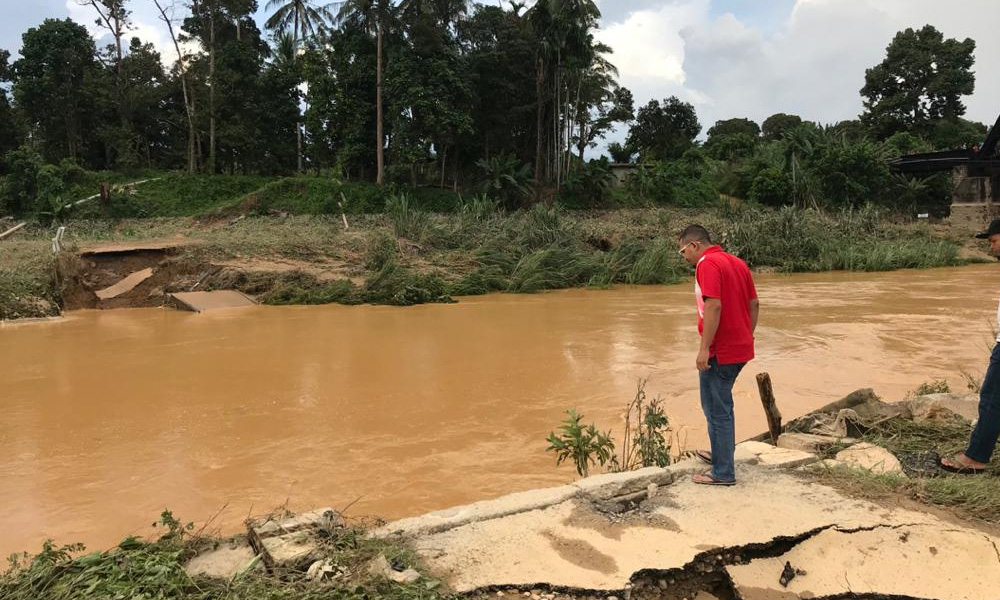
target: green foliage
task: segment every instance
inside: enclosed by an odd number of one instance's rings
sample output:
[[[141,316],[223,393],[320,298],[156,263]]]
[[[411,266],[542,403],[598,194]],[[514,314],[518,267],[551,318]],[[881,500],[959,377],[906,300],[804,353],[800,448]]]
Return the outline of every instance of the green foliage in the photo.
[[[784,135],[788,132],[802,124],[801,117],[784,113],[775,113],[763,121],[761,128],[761,132],[765,140],[774,141],[783,139]]]
[[[609,199],[614,179],[608,159],[602,157],[579,166],[567,177],[560,192],[559,202],[571,208],[592,208],[604,206]]]
[[[681,101],[672,95],[661,103],[654,99],[638,110],[635,123],[630,130],[626,146],[637,150],[642,161],[673,159],[681,157],[685,151],[692,147],[695,138],[701,130],[694,108],[691,104]]]
[[[70,20],[45,19],[40,26],[29,29],[23,36],[21,56],[13,65],[13,90],[19,109],[24,111],[27,121],[36,127],[40,153],[52,163],[66,157],[81,158],[92,151],[96,119],[99,115],[99,66],[95,57],[95,45],[86,28]]]
[[[783,271],[791,272],[836,270],[874,271],[904,268],[920,268],[960,264],[957,245],[934,237],[929,230],[913,228],[905,230],[894,228],[886,219],[886,215],[875,206],[867,205],[859,209],[843,210],[831,216],[814,210],[785,207],[775,210],[746,209],[740,212],[723,232],[726,249],[739,256],[751,266],[771,266]]]
[[[690,160],[697,155],[686,154],[684,160],[664,161],[641,167],[627,182],[627,187],[631,192],[656,204],[692,207],[697,206],[708,206],[717,203],[719,197],[718,193],[707,179],[706,174],[698,160]]]
[[[639,380],[635,398],[631,401],[626,410],[624,439],[618,455],[613,458],[613,470],[626,471],[652,466],[665,467],[671,463],[671,434],[668,417],[663,410],[661,398],[647,399],[645,391],[645,380]]]
[[[865,110],[861,120],[882,139],[898,131],[911,130],[921,131],[940,119],[961,117],[965,112],[965,107],[960,98],[973,93],[975,81],[973,70],[975,41],[969,38],[962,41],[944,38],[943,34],[929,24],[918,30],[909,28],[896,34],[886,50],[886,58],[880,63],[865,72],[865,86],[861,89]]]
[[[38,175],[43,165],[42,157],[30,146],[24,146],[9,152],[3,157],[7,167],[7,174],[3,181],[3,206],[6,212],[16,215],[21,215],[36,210],[35,202],[38,195]]]
[[[987,137],[987,127],[983,124],[967,120],[960,117],[952,117],[939,119],[933,123],[926,135],[929,141],[929,145],[938,150],[945,150],[969,148],[979,144]]]
[[[748,196],[750,200],[768,205],[779,206],[786,204],[792,197],[793,188],[791,180],[783,170],[777,167],[768,167],[758,172],[754,178]]]
[[[571,460],[580,476],[587,477],[591,466],[596,465],[604,466],[611,460],[614,454],[614,443],[609,432],[603,433],[597,430],[594,424],[585,426],[581,425],[582,415],[577,414],[576,409],[568,409],[567,417],[559,429],[560,433],[550,432],[546,440],[549,444],[545,451],[555,452],[557,466],[567,459]]]
[[[392,223],[396,237],[405,238],[415,242],[420,242],[425,239],[432,225],[429,214],[414,207],[407,195],[403,194],[389,198],[386,203],[386,212]]]
[[[612,142],[607,145],[607,150],[610,156],[611,162],[625,164],[632,163],[635,155],[635,151],[626,145],[619,142]]]
[[[481,172],[481,189],[484,194],[497,201],[507,208],[515,208],[521,205],[531,192],[529,184],[530,178],[530,165],[521,162],[512,154],[500,154],[487,159],[482,159],[476,163]]]
[[[936,379],[930,382],[923,382],[918,387],[907,394],[907,397],[925,396],[926,395],[942,393],[950,393],[951,389],[947,380],[943,379]]]
[[[884,198],[891,181],[890,173],[887,160],[889,156],[880,145],[867,141],[853,143],[846,141],[827,143],[821,150],[815,161],[814,175],[817,179],[822,196],[828,204],[841,207],[856,206],[879,201]]]

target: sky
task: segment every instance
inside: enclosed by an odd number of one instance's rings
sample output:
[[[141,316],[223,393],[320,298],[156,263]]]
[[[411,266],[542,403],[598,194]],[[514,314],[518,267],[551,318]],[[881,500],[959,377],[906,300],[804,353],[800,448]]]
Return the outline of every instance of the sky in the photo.
[[[992,125],[1000,112],[1000,38],[995,29],[1000,20],[1000,0],[808,0],[596,0],[603,16],[597,37],[614,50],[610,58],[620,71],[620,83],[632,90],[638,107],[653,99],[662,99],[674,95],[694,105],[704,133],[717,119],[748,118],[760,123],[771,114],[785,112],[825,124],[858,117],[862,109],[860,91],[866,69],[879,63],[896,31],[931,24],[949,38],[973,38],[977,43],[974,70],[977,75],[975,94],[965,98],[967,118]],[[71,18],[87,26],[96,37],[105,34],[94,25],[94,11],[75,0],[0,0],[5,10],[0,26],[0,48],[9,49],[16,60],[22,32],[48,18]],[[174,51],[152,0],[130,0],[136,35],[158,47],[164,56],[173,59]],[[261,24],[266,17],[263,0],[256,19]],[[609,139],[622,139],[625,132],[616,132]],[[181,4],[181,0],[164,0],[165,4]]]

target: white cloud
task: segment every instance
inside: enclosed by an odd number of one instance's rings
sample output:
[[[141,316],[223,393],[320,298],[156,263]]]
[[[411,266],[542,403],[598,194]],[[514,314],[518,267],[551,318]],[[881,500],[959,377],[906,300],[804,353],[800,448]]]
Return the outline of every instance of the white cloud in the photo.
[[[144,43],[151,43],[160,54],[163,65],[169,69],[177,59],[177,54],[167,29],[159,13],[151,3],[147,5],[137,6],[128,5],[132,12],[130,19],[131,26],[125,33],[123,44],[127,49],[131,37],[137,37]],[[98,49],[114,42],[108,28],[100,27],[97,23],[98,15],[91,5],[82,6],[75,0],[66,0],[65,6],[70,18],[86,27],[97,43]],[[180,44],[182,52],[188,53],[198,51],[199,45],[195,40]],[[180,29],[179,19],[174,21],[174,31],[179,35]],[[172,18],[171,5],[168,1],[165,7]]]
[[[966,99],[969,118],[991,124],[997,118],[1000,78],[991,74],[1000,72],[1000,36],[995,35],[995,24],[1000,22],[1000,3],[995,0],[964,0],[959,11],[936,0],[798,0],[785,17],[784,24],[765,34],[734,14],[712,15],[711,0],[674,0],[653,8],[647,0],[631,0],[615,6],[614,17],[606,16],[598,38],[615,49],[611,59],[620,69],[621,83],[633,91],[638,105],[674,94],[694,104],[705,132],[716,120],[744,116],[759,121],[776,112],[788,112],[825,123],[855,118],[862,110],[861,90],[866,69],[881,61],[894,34],[902,29],[932,24],[948,37],[976,39],[976,94]],[[620,0],[604,0],[602,6]]]

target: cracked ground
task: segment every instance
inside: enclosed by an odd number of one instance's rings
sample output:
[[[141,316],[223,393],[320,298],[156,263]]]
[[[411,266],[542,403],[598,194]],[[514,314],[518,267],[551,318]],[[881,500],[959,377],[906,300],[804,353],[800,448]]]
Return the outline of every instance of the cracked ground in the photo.
[[[429,569],[457,593],[506,595],[523,593],[544,600],[565,596],[632,598],[638,600],[696,598],[760,600],[808,598],[860,598],[995,599],[1000,597],[1000,539],[986,532],[947,521],[928,512],[877,504],[845,496],[833,489],[781,471],[754,466],[740,466],[740,485],[727,488],[697,486],[684,476],[661,488],[649,499],[616,512],[584,493],[548,506],[465,524],[441,532],[420,534],[409,540]]]

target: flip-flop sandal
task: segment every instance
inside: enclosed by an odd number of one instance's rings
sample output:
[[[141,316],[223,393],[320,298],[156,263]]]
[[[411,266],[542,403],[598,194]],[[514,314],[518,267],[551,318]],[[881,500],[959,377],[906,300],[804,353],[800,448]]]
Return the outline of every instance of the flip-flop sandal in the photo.
[[[708,473],[702,473],[700,474],[696,474],[692,476],[692,481],[697,484],[723,486],[732,486],[736,484],[736,480],[730,481],[726,481],[718,480]]]
[[[977,468],[970,466],[953,466],[945,463],[944,461],[948,460],[953,463],[960,464],[956,459],[941,459],[937,462],[940,468],[948,472],[957,474],[974,475],[981,474],[987,471],[987,468]]]
[[[694,455],[703,461],[709,464],[712,464],[712,456],[710,451],[704,450],[695,450]]]

